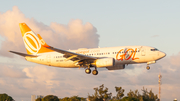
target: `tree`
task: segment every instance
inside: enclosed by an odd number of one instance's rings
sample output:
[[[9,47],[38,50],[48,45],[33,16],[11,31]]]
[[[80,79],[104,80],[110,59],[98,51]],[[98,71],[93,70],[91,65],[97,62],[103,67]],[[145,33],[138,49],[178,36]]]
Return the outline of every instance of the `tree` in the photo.
[[[125,97],[120,101],[140,101],[138,99],[131,97]]]
[[[144,89],[144,86],[142,90],[143,91],[143,95],[141,96],[143,96],[143,100],[146,101],[156,101],[154,100],[158,99],[157,93],[156,96],[152,91],[151,89],[148,93],[147,89]]]
[[[74,96],[70,97],[71,98],[67,97],[64,98],[58,100],[60,101],[85,101],[86,99],[82,97]]]
[[[60,99],[62,98],[60,98],[59,101],[69,101],[69,97],[65,97],[65,98]]]
[[[111,99],[112,93],[108,93],[108,88],[106,88],[108,87],[104,88],[104,84],[100,85],[98,89],[98,87],[93,89],[96,91],[95,92],[94,95],[90,96],[91,95],[88,95],[88,99],[92,101],[101,101],[109,99]]]
[[[85,98],[76,96],[72,96],[72,98],[71,96],[69,101],[85,101]]]
[[[140,95],[138,90],[135,90],[134,92],[130,90],[130,91],[127,95],[129,96],[127,97],[137,98],[135,99],[140,99],[141,97],[141,95]]]
[[[122,87],[115,87],[116,92],[117,92],[116,96],[115,96],[110,100],[113,101],[120,101],[120,98],[121,100],[124,95],[124,91],[126,90],[122,89]]]
[[[116,93],[117,91],[116,99],[120,99],[124,96],[124,92],[125,90],[121,88],[123,87],[115,87]]]
[[[42,101],[42,99],[41,98],[37,98],[36,101]]]
[[[129,90],[131,91],[128,93],[127,92],[127,96],[133,98],[140,100],[138,101],[154,101],[158,99],[157,94],[155,95],[152,91],[151,89],[148,93],[147,89],[143,89],[145,88],[143,86],[142,93],[143,91],[142,95],[138,93],[140,92],[137,90],[133,91]]]
[[[66,98],[59,99],[59,101],[69,101],[69,97],[64,97]]]
[[[42,100],[43,101],[59,101],[58,97],[53,95],[49,95],[45,96]]]
[[[14,101],[14,99],[10,96],[8,96],[5,92],[4,94],[0,94],[0,101]]]

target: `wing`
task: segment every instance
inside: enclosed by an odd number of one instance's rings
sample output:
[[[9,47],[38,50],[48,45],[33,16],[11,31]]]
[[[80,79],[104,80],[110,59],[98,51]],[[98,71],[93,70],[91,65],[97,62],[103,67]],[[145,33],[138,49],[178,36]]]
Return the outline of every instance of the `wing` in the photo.
[[[31,55],[23,53],[13,51],[9,51],[9,52],[20,55],[24,57],[28,56],[29,57],[37,57],[39,56],[33,55]]]
[[[46,44],[46,43],[38,33],[38,36],[41,42],[42,46],[54,51],[64,54],[63,57],[66,58],[66,62],[67,60],[71,60],[75,62],[76,63],[78,63],[78,65],[82,65],[81,66],[86,64],[90,64],[88,63],[92,62],[98,58],[96,57],[88,56],[81,54],[76,53],[64,50],[52,47]]]

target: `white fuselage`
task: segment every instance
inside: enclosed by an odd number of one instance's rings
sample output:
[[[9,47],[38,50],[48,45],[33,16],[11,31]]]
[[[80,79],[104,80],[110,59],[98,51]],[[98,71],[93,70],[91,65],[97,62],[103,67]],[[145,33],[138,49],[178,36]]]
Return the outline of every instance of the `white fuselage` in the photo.
[[[124,46],[120,47],[115,47],[101,48],[83,49],[74,50],[70,50],[68,51],[72,52],[89,56],[101,58],[105,58],[110,57],[115,59],[115,65],[131,64],[142,63],[146,63],[148,64],[155,63],[157,59],[158,60],[164,57],[165,55],[166,54],[152,47],[144,46]],[[44,53],[38,54],[38,57],[25,57],[27,61],[29,61],[41,64],[58,67],[71,68],[75,68],[79,67],[75,62],[63,57],[64,54],[63,54],[56,52],[47,52],[49,53]]]

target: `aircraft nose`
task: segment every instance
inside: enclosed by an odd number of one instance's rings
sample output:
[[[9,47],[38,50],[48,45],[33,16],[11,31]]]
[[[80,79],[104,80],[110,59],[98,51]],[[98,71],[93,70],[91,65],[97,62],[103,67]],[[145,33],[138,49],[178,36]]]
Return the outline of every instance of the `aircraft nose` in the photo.
[[[159,52],[159,56],[162,58],[166,56],[167,55],[163,52]]]

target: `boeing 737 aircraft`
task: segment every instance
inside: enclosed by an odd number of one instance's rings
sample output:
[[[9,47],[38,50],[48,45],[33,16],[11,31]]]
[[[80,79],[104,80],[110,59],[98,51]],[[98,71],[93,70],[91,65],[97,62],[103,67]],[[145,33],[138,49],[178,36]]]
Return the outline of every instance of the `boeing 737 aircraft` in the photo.
[[[86,68],[85,71],[87,74],[91,74],[91,69],[92,67],[96,68],[92,71],[93,76],[98,74],[97,68],[106,68],[109,70],[115,70],[124,69],[126,64],[128,64],[147,63],[147,67],[148,71],[150,69],[149,64],[156,63],[156,61],[166,56],[166,54],[162,52],[155,48],[147,46],[123,46],[117,47],[99,48],[95,48],[89,49],[83,48],[76,50],[64,50],[56,48],[50,46],[44,41],[40,35],[36,36],[36,35],[25,23],[21,23],[19,24],[23,39],[27,52],[27,54],[13,51],[9,51],[11,52],[22,56],[28,61],[34,62],[40,64],[51,66],[66,68],[78,68],[82,67]]]

